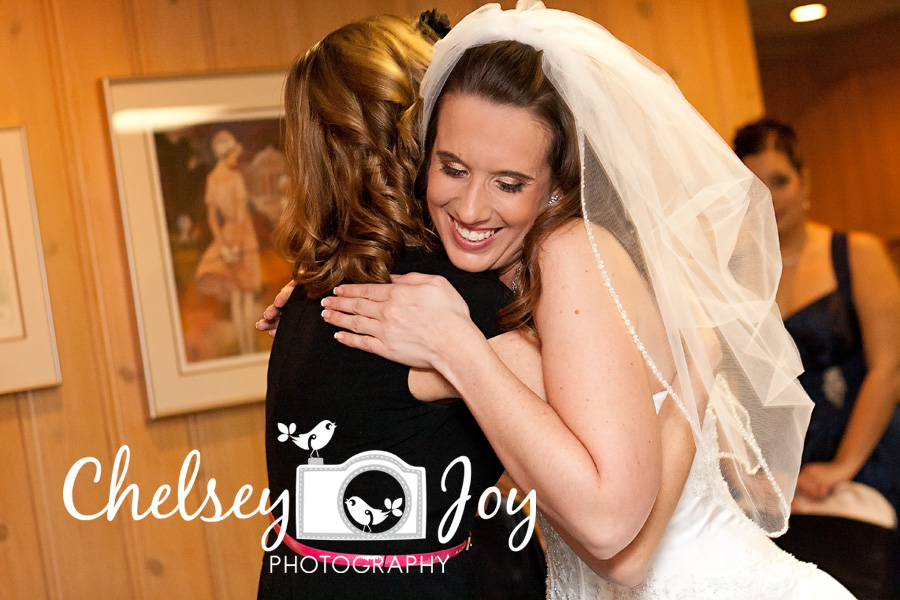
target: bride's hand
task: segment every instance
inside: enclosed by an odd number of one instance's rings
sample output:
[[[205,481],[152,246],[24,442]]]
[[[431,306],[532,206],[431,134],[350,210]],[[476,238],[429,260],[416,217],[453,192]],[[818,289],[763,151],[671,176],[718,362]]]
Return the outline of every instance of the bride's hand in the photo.
[[[260,331],[268,331],[269,335],[274,337],[276,333],[280,320],[281,314],[281,310],[288,300],[293,292],[297,284],[292,280],[280,290],[273,302],[264,311],[263,318],[256,322],[255,328]]]
[[[468,305],[444,277],[415,273],[392,277],[393,284],[344,284],[335,289],[335,295],[322,299],[323,315],[326,322],[345,330],[337,333],[335,338],[345,345],[371,352],[389,360],[420,368],[437,368],[436,362],[442,354],[442,343],[460,343],[465,331],[477,330],[469,317]]]

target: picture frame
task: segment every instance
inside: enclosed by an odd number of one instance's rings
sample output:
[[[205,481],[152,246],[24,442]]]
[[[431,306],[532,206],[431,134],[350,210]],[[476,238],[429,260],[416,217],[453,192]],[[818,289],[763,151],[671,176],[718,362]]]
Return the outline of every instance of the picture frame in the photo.
[[[4,394],[58,385],[62,381],[51,311],[25,131],[23,127],[0,128],[0,394]]]
[[[288,166],[282,148],[282,93],[285,71],[153,78],[104,79],[104,85],[131,275],[148,401],[151,419],[264,399],[270,337],[253,329],[264,308],[291,276],[291,268],[275,254],[270,239],[287,199]]]

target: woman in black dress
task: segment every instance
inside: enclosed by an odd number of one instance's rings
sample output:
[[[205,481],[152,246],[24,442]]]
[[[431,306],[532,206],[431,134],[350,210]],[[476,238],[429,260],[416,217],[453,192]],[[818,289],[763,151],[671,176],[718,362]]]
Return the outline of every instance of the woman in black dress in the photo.
[[[258,598],[481,598],[503,581],[485,581],[484,571],[468,550],[478,496],[500,478],[503,468],[463,402],[440,402],[453,392],[437,375],[406,367],[339,344],[333,337],[337,329],[322,321],[320,299],[342,282],[389,282],[391,273],[421,272],[445,276],[466,299],[473,319],[489,339],[500,334],[495,314],[509,301],[509,291],[493,273],[466,273],[453,267],[425,226],[419,203],[411,199],[419,152],[414,130],[418,85],[430,59],[433,31],[395,17],[376,17],[342,27],[311,48],[290,70],[285,91],[287,147],[295,189],[278,232],[277,243],[294,265],[298,290],[284,307],[278,334],[270,356],[266,416],[266,453],[275,527],[262,566]],[[506,589],[516,595],[544,596],[540,578],[532,577],[527,590]],[[517,334],[507,334],[498,344],[527,345]],[[510,585],[520,573],[502,573]],[[461,494],[471,496],[456,514]]]

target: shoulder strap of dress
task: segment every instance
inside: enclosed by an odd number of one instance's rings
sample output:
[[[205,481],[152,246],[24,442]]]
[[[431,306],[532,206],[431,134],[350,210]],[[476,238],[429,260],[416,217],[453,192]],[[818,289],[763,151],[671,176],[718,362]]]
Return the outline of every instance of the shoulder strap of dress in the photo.
[[[832,260],[834,272],[837,280],[838,290],[845,299],[852,305],[852,296],[851,279],[848,252],[848,233],[835,231],[832,235],[831,246]]]

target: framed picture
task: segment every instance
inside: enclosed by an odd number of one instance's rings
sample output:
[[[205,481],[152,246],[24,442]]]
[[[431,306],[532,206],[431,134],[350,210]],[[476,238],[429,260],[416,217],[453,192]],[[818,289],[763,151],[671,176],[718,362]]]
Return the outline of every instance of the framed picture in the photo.
[[[113,144],[151,416],[156,417],[264,399],[270,337],[253,329],[264,308],[291,276],[290,267],[275,254],[270,239],[285,204],[289,174],[282,146],[282,89],[285,73],[279,72],[145,79],[112,79],[104,81]]]
[[[50,386],[61,383],[61,378],[46,279],[24,128],[2,128],[0,132],[0,394]]]

